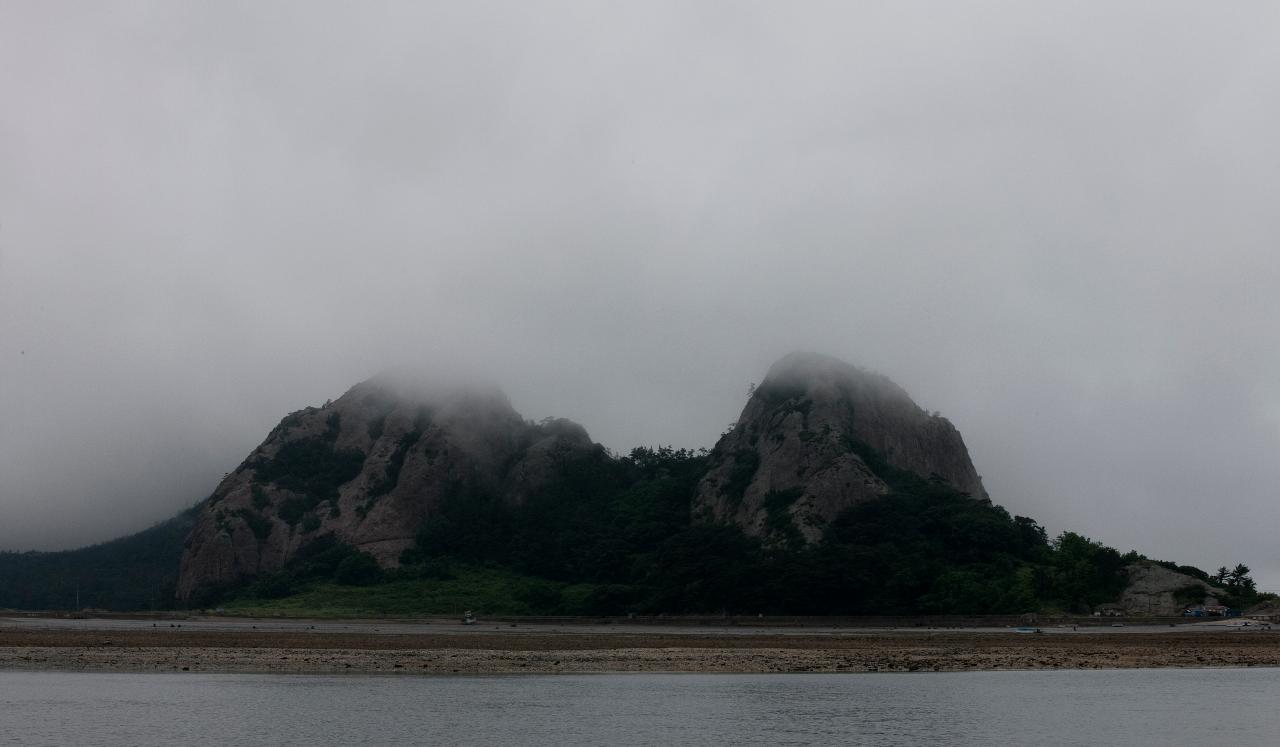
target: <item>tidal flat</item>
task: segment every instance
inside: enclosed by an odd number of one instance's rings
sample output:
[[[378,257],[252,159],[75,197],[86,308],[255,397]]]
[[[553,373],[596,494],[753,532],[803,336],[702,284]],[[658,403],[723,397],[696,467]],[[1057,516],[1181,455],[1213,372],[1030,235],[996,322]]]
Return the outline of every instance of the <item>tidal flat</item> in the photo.
[[[914,672],[1082,669],[1280,667],[1280,632],[1231,626],[1048,628],[1041,634],[1020,634],[1008,629],[714,628],[573,624],[537,625],[510,623],[464,626],[445,621],[292,621],[197,618],[182,621],[33,619],[0,617],[0,669],[31,670],[146,672],[508,674],[567,674],[645,672],[686,673],[761,673]]]

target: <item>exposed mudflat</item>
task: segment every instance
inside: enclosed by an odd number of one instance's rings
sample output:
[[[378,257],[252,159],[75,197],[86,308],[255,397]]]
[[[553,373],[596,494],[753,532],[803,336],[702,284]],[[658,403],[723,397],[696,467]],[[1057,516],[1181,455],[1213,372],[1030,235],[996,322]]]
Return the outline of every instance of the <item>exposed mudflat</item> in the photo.
[[[0,618],[0,668],[88,671],[180,671],[207,672],[500,674],[525,673],[682,672],[732,673],[913,671],[1280,666],[1280,632],[1236,625],[1207,624],[1160,627],[1045,628],[1042,635],[994,629],[942,630],[902,629],[714,629],[681,627],[511,624],[463,626],[443,622],[268,621],[201,619],[182,621]]]

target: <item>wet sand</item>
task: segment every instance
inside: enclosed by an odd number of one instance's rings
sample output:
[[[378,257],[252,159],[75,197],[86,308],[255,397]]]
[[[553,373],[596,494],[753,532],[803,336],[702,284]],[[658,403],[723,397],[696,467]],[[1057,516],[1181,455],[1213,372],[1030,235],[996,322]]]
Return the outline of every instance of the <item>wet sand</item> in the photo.
[[[1132,626],[1125,628],[1045,628],[1043,634],[1025,634],[1003,629],[942,630],[830,628],[779,629],[513,624],[463,626],[446,622],[269,621],[206,619],[175,621],[0,618],[0,669],[142,672],[392,673],[471,674],[651,672],[750,673],[805,672],[894,672],[982,670],[1280,666],[1280,632],[1228,625]]]

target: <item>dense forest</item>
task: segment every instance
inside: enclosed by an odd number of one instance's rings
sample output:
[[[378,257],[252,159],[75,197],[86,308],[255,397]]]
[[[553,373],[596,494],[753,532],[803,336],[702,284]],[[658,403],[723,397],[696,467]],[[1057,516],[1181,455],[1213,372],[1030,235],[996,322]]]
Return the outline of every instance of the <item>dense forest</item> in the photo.
[[[852,506],[825,528],[822,543],[804,544],[786,509],[797,496],[772,495],[765,537],[749,537],[735,526],[695,521],[689,500],[708,460],[707,451],[638,448],[620,459],[599,453],[561,461],[557,480],[522,505],[507,505],[474,485],[458,483],[418,533],[415,547],[403,553],[401,569],[384,570],[370,557],[325,535],[305,545],[282,571],[240,587],[214,590],[190,602],[193,608],[225,604],[250,608],[322,588],[330,595],[342,588],[376,598],[381,588],[398,596],[393,611],[444,612],[421,600],[434,585],[466,586],[505,580],[498,593],[516,597],[512,604],[492,603],[497,609],[535,614],[663,614],[700,613],[830,615],[1013,614],[1035,611],[1087,612],[1118,597],[1126,583],[1125,566],[1136,559],[1069,531],[1051,540],[1036,522],[957,492],[945,483],[897,470],[866,448],[862,458],[892,489],[886,496]],[[173,582],[192,515],[191,510],[142,533],[72,552],[0,554],[0,608],[71,609],[78,596],[81,608],[154,609],[173,606]],[[1244,566],[1212,576],[1194,567],[1165,565],[1200,578],[1229,585],[1232,604],[1246,604],[1258,596]]]
[[[194,507],[139,533],[107,542],[73,550],[54,552],[0,552],[0,608],[39,610],[71,610],[79,608],[118,610],[150,610],[171,608],[183,543],[194,522]]]
[[[477,583],[476,568],[525,580],[507,587],[520,599],[515,609],[533,614],[664,614],[699,613],[834,615],[999,614],[1051,611],[1084,613],[1118,598],[1126,583],[1125,566],[1142,556],[1125,555],[1070,531],[1050,540],[1037,522],[957,492],[945,483],[898,470],[864,446],[864,460],[893,489],[884,497],[852,506],[826,528],[822,543],[806,545],[785,509],[797,496],[772,495],[766,536],[748,537],[736,526],[698,522],[691,516],[690,497],[708,459],[705,451],[638,448],[625,457],[584,456],[560,463],[560,478],[521,506],[508,505],[472,485],[458,484],[418,533],[416,546],[403,555],[401,568],[383,572],[371,558],[326,536],[310,543],[285,569],[246,588],[225,590],[194,602],[206,604],[237,597],[241,605],[305,593],[318,586],[396,586],[395,596],[461,577],[464,583]],[[1244,605],[1255,595],[1249,587],[1229,601]],[[1164,564],[1210,581],[1200,569]],[[398,598],[395,609],[414,610],[413,603]]]

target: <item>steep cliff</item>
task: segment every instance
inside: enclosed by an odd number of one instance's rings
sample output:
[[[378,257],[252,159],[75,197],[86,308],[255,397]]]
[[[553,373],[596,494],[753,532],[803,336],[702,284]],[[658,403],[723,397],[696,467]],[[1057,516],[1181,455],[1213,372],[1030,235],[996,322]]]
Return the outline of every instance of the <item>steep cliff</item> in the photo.
[[[401,553],[413,544],[414,534],[434,508],[453,494],[483,492],[515,505],[521,503],[548,480],[555,460],[574,454],[605,453],[579,425],[561,419],[534,425],[523,420],[499,390],[474,387],[423,388],[380,377],[357,385],[339,399],[324,406],[307,408],[287,416],[233,473],[229,474],[200,508],[183,553],[177,588],[179,599],[190,599],[201,590],[234,583],[280,569],[305,542],[327,533],[374,556],[384,566],[396,566]]]
[[[948,420],[920,409],[902,389],[887,378],[823,355],[796,352],[776,362],[750,397],[735,426],[715,445],[708,474],[699,483],[693,504],[695,516],[707,521],[735,523],[751,536],[796,537],[810,543],[819,540],[826,524],[850,505],[887,493],[896,476],[907,473],[943,481],[976,499],[989,500],[958,431]]]

